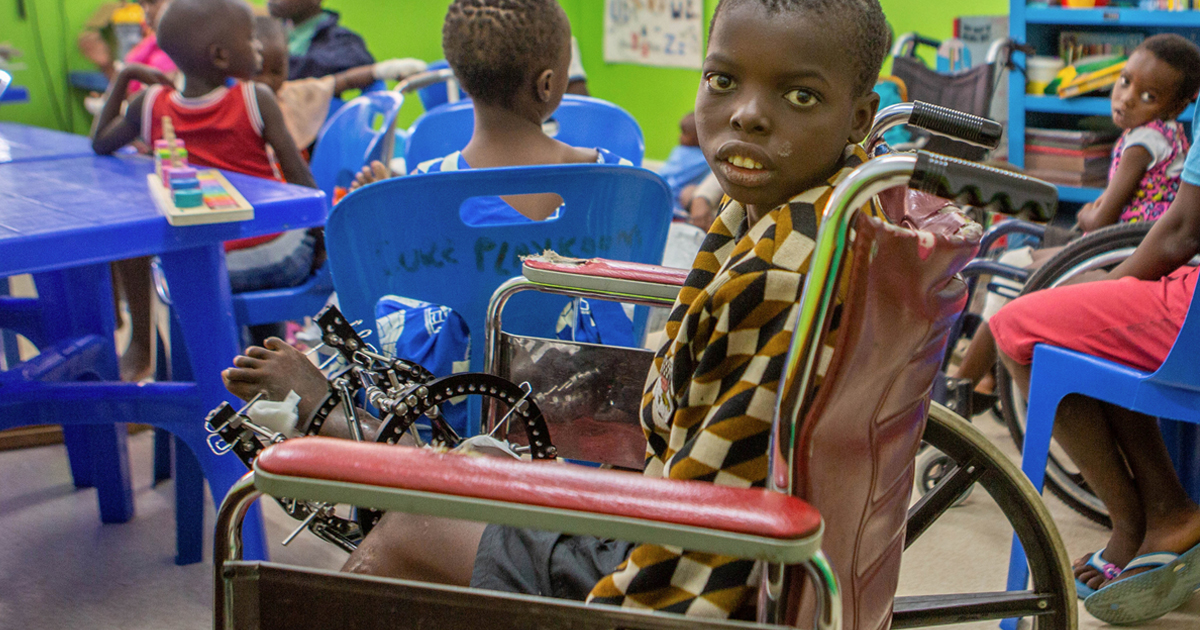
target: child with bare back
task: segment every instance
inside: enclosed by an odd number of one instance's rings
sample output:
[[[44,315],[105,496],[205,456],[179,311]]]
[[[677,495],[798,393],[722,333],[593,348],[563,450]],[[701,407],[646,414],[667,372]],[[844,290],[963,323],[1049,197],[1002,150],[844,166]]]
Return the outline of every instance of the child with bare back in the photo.
[[[722,0],[715,13],[695,109],[699,144],[728,198],[722,205],[667,322],[668,340],[656,355],[643,394],[642,422],[647,441],[646,475],[677,479],[703,479],[744,487],[764,487],[767,475],[766,452],[777,390],[794,321],[789,313],[801,293],[808,267],[810,253],[832,189],[867,158],[859,144],[869,131],[880,98],[871,91],[888,48],[889,30],[878,0]],[[688,552],[656,545],[630,543],[390,512],[386,514],[350,558],[343,570],[646,609],[667,610],[708,617],[744,617],[754,605],[758,581],[753,561]],[[238,376],[277,371],[303,360],[296,352],[265,350],[257,356],[239,358]],[[245,398],[257,390],[241,385],[233,392]],[[274,382],[260,375],[259,384]]]

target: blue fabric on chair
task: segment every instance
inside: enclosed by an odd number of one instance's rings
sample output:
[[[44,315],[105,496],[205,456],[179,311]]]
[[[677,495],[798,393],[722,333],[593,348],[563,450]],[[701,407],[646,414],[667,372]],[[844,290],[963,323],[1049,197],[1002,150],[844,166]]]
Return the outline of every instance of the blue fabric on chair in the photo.
[[[1079,394],[1152,416],[1200,425],[1200,331],[1200,309],[1197,305],[1200,290],[1193,295],[1187,316],[1167,357],[1157,371],[1148,373],[1088,355],[1040,343],[1034,350],[1022,466],[1023,471],[1037,489],[1042,490],[1056,411],[1061,401],[1068,395]],[[1027,584],[1028,570],[1025,552],[1014,537],[1008,577],[1008,590],[1024,590]],[[1164,427],[1168,443],[1172,427]],[[1004,628],[1012,627],[1012,620],[1006,620]]]
[[[490,296],[504,281],[521,274],[521,257],[551,249],[565,256],[602,257],[634,262],[657,263],[661,258],[671,217],[670,193],[661,178],[647,170],[618,165],[572,164],[442,172],[395,178],[369,185],[350,194],[333,210],[326,225],[326,241],[341,308],[350,321],[373,322],[377,300],[386,295],[397,295],[450,307],[464,318],[470,330],[471,371],[482,371],[484,355],[484,323]],[[467,226],[458,211],[465,200],[480,196],[529,194],[555,192],[565,200],[558,219],[516,224]],[[528,293],[515,297],[505,311],[506,330],[552,337],[565,298]]]
[[[644,142],[641,128],[632,116],[614,104],[595,98],[567,94],[547,125],[556,139],[573,146],[606,149],[640,167],[644,156]],[[410,173],[423,161],[445,156],[466,146],[473,132],[473,104],[470,100],[446,105],[427,112],[417,119],[411,127],[406,155],[406,165]]]
[[[355,174],[372,160],[383,159],[389,148],[396,117],[403,102],[403,96],[385,91],[373,91],[350,101],[327,122],[320,132],[310,166],[319,188],[332,200],[336,186],[348,187]],[[247,326],[278,322],[313,315],[321,309],[333,290],[332,280],[326,264],[316,270],[305,283],[298,286],[233,294],[234,315],[240,325]]]

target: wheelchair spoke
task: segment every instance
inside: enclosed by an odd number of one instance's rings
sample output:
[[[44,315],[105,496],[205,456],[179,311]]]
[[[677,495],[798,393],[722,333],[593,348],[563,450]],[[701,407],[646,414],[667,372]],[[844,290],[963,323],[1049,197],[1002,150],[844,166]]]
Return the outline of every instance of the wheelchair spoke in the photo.
[[[908,510],[905,550],[912,545],[922,534],[988,471],[987,465],[978,458],[973,457],[964,462],[956,462],[953,468],[943,476],[937,485]]]
[[[943,406],[932,405],[923,440],[950,461],[950,468],[930,491],[909,509],[905,548],[917,539],[974,484],[985,490],[998,505],[1027,551],[1032,580],[1031,590],[1007,592],[984,592],[898,597],[895,602],[893,628],[904,628],[951,624],[988,619],[1032,618],[1035,630],[1070,630],[1076,627],[1078,614],[1069,559],[1049,513],[1038,494],[1017,466],[965,420]]]
[[[1059,602],[1057,596],[1026,591],[1016,592],[999,592],[964,594],[897,597],[895,601],[892,628],[905,628],[964,623],[973,621],[1019,617],[1033,617],[1049,614],[1056,609]]]

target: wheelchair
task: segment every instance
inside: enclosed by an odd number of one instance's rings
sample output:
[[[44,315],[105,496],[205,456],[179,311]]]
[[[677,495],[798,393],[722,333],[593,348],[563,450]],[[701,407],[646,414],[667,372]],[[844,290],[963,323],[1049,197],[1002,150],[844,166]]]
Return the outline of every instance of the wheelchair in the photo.
[[[214,550],[215,627],[447,627],[476,624],[483,615],[496,627],[669,628],[777,627],[809,615],[818,628],[901,628],[1030,616],[1038,629],[1074,629],[1077,619],[1073,577],[1061,540],[1039,496],[1018,469],[955,413],[927,401],[951,327],[965,304],[965,284],[956,274],[975,253],[976,241],[939,232],[938,214],[906,217],[891,209],[889,218],[910,230],[856,214],[854,210],[882,190],[905,185],[947,198],[965,191],[1018,208],[1053,203],[1054,189],[1044,183],[932,154],[894,154],[866,162],[835,189],[821,227],[800,302],[773,423],[766,490],[649,478],[626,472],[437,454],[427,450],[313,437],[274,441],[220,506]],[[763,561],[757,625],[678,616],[241,561],[240,522],[251,503],[263,492],[316,506],[335,502],[650,542]],[[529,290],[654,306],[670,305],[683,280],[679,272],[620,263],[528,259],[523,276],[500,287],[489,310],[486,364],[492,374],[531,386],[515,390],[485,385],[393,387],[357,376],[371,402],[396,417],[379,434],[388,442],[410,427],[413,407],[429,410],[454,393],[482,394],[497,403],[485,412],[485,431],[527,444],[535,458],[571,458],[603,463],[614,468],[641,468],[640,457],[605,443],[621,424],[637,427],[638,369],[650,360],[649,352],[511,335],[502,330],[503,305],[516,293]],[[965,490],[976,483],[995,496],[1029,554],[1033,585],[1027,591],[894,598],[901,552],[931,526]],[[914,456],[922,437],[956,462],[934,490],[909,508]],[[823,380],[815,381],[826,333],[837,318],[837,343]],[[342,319],[326,339],[355,354],[364,349],[348,347]],[[834,296],[843,280],[847,298],[835,309]],[[224,428],[241,417],[226,410]],[[391,365],[396,375],[412,367]],[[616,501],[604,496],[620,487]]]

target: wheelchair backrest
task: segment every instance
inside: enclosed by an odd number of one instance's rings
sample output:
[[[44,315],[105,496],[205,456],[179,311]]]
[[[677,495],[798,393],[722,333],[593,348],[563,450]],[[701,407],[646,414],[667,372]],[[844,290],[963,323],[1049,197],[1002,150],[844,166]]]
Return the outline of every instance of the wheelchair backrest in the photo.
[[[373,91],[362,95],[345,104],[327,121],[320,131],[310,164],[310,168],[319,188],[332,200],[335,186],[348,187],[357,172],[372,160],[382,160],[386,163],[390,158],[396,117],[403,102],[401,95],[385,91]]]
[[[929,404],[929,396],[952,323],[965,306],[966,284],[955,274],[974,256],[979,242],[955,235],[956,224],[944,222],[937,212],[922,216],[907,215],[903,223],[924,231],[899,230],[861,213],[855,220],[855,237],[843,273],[844,305],[830,316],[838,320],[830,361],[823,379],[806,395],[783,396],[783,400],[810,401],[803,410],[782,409],[780,416],[803,418],[792,433],[795,445],[790,484],[794,493],[818,508],[827,523],[822,547],[836,571],[843,591],[845,629],[878,630],[889,627],[898,578],[908,504],[913,482],[913,466]],[[789,611],[798,615],[805,581],[793,575]],[[789,370],[782,392],[802,380]]]
[[[556,139],[574,147],[603,148],[640,166],[644,155],[644,141],[640,127],[632,116],[616,105],[599,99],[567,94],[546,127]],[[472,136],[474,119],[473,103],[469,100],[444,105],[428,111],[416,120],[411,128],[406,155],[406,167],[411,171],[424,161],[442,157],[464,148]]]
[[[485,315],[490,297],[501,283],[520,273],[522,256],[553,250],[567,256],[598,256],[634,262],[657,263],[661,259],[671,215],[670,194],[664,182],[652,172],[627,166],[577,164],[454,171],[394,178],[355,190],[333,209],[325,230],[331,268],[342,310],[351,321],[374,322],[374,307],[381,296],[393,294],[451,307],[466,320],[471,336],[471,371],[482,371]],[[460,206],[470,198],[492,195],[513,195],[552,192],[565,200],[558,217],[544,221],[491,225],[466,225],[460,215]],[[531,296],[512,305],[509,321],[518,323],[519,332],[553,337],[555,323],[565,301],[562,297]]]

